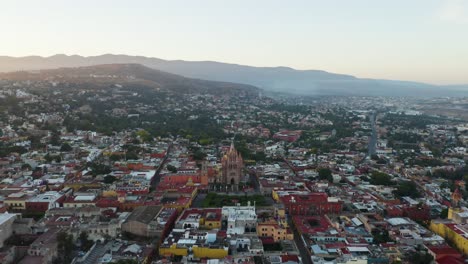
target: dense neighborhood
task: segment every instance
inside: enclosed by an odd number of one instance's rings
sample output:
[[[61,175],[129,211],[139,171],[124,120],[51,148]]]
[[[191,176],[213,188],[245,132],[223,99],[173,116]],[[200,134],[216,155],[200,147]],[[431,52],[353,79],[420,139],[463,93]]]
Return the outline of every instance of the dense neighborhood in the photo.
[[[468,98],[449,98],[423,99],[380,97],[292,97],[240,91],[233,94],[199,93],[160,89],[147,89],[108,75],[93,75],[85,82],[55,79],[27,80],[0,79],[0,257],[0,263],[199,263],[312,263],[316,264],[423,263],[463,264],[468,253],[468,166],[468,118],[441,109],[448,106],[468,105]]]

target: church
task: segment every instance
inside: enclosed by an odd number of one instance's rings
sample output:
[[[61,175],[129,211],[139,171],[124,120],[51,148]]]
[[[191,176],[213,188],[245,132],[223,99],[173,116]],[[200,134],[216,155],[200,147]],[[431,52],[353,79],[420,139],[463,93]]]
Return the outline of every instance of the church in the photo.
[[[221,161],[222,165],[222,170],[221,183],[227,185],[238,185],[243,179],[243,175],[242,171],[244,166],[242,157],[239,152],[235,148],[233,142],[228,152],[223,156]]]

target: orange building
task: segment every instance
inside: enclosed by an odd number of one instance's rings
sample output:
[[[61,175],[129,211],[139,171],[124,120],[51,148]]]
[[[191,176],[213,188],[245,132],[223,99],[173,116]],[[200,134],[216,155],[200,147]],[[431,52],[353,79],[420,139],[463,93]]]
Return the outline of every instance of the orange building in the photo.
[[[281,225],[277,222],[273,220],[257,224],[257,233],[259,237],[272,237],[276,243],[277,242],[283,240],[293,240],[294,236],[290,229],[286,226]]]

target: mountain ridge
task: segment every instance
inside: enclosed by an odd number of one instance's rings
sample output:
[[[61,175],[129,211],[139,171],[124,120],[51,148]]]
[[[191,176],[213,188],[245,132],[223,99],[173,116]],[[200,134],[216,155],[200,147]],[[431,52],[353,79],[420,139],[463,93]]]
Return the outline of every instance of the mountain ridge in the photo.
[[[445,96],[449,95],[462,96],[468,96],[468,85],[445,86],[428,84],[419,82],[360,78],[350,75],[332,73],[320,70],[297,70],[286,66],[270,67],[258,67],[212,61],[199,61],[167,60],[151,57],[107,54],[86,57],[78,55],[57,54],[49,57],[33,56],[22,57],[0,56],[0,72],[16,70],[29,70],[50,69],[64,67],[78,67],[105,64],[136,63],[155,69],[191,78],[225,82],[247,84],[261,88],[266,91],[281,92],[310,95],[362,95],[385,96]]]
[[[260,90],[256,87],[250,85],[225,82],[221,82],[190,78],[154,69],[135,63],[129,63],[125,64],[103,64],[79,67],[65,67],[54,69],[19,71],[0,73],[0,80],[21,81],[39,81],[84,84],[94,84],[98,86],[102,84],[112,85],[117,84],[134,84],[143,85],[149,88],[165,89],[187,93],[197,93],[195,92],[218,94],[241,93],[257,95]]]

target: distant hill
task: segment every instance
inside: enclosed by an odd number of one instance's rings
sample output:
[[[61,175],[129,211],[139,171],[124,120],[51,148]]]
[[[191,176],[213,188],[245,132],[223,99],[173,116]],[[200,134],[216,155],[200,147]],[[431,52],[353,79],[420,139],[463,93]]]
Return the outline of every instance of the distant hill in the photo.
[[[157,70],[138,64],[103,64],[83,67],[64,68],[41,70],[34,70],[10,72],[0,73],[0,80],[35,81],[62,82],[78,84],[94,84],[98,86],[101,84],[107,85],[112,84],[138,84],[153,88],[165,89],[185,93],[198,93],[225,94],[248,94],[257,95],[261,89],[250,85],[213,81],[190,78]]]
[[[317,95],[362,95],[385,96],[468,96],[468,85],[448,86],[439,86],[415,82],[369,79],[361,79],[350,75],[336,74],[318,70],[297,70],[286,67],[255,67],[208,61],[200,61],[196,62],[176,60],[171,61],[140,56],[114,55],[107,54],[106,55],[85,57],[79,56],[56,55],[49,57],[30,56],[17,58],[13,57],[0,56],[0,72],[10,71],[46,69],[65,67],[79,67],[103,64],[127,63],[136,63],[152,68],[191,78],[195,78],[225,82],[241,83],[255,86],[268,91],[285,92],[298,94]]]

